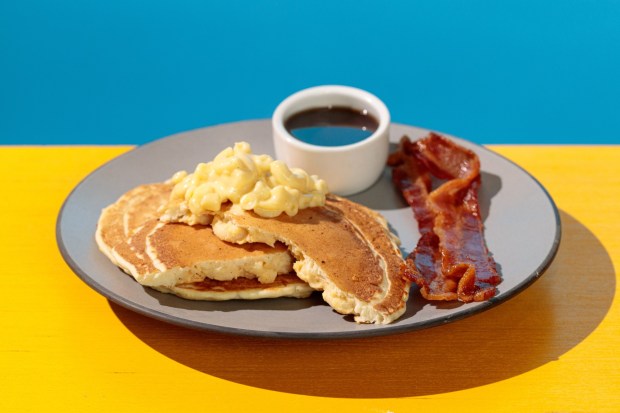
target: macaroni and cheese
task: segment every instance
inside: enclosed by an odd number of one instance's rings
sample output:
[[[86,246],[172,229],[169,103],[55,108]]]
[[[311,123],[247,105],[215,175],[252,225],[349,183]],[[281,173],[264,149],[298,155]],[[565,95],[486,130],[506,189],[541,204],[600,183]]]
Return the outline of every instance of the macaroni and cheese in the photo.
[[[262,217],[270,218],[285,213],[290,216],[297,214],[298,210],[310,207],[323,206],[328,189],[325,181],[298,168],[289,168],[283,161],[275,160],[270,156],[252,154],[250,146],[247,142],[238,142],[232,147],[224,149],[211,162],[198,164],[194,172],[189,174],[184,171],[177,172],[170,180],[175,185],[168,203],[163,209],[161,219],[166,222],[182,222],[192,225],[210,223],[214,213],[220,210],[223,204],[230,203],[244,210],[250,210]]]

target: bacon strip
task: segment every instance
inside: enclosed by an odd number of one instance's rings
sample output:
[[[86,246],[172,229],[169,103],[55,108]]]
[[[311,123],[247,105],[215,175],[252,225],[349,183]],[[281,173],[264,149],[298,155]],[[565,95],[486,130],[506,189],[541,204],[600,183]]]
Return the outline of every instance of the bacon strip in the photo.
[[[390,155],[388,163],[392,168],[392,178],[413,210],[421,236],[415,249],[407,258],[403,273],[419,286],[422,295],[428,300],[457,300],[465,302],[488,300],[496,294],[496,286],[502,281],[484,240],[484,229],[479,209],[478,190],[480,183],[480,161],[476,154],[435,133],[431,133],[423,139],[413,142],[407,137],[402,138],[398,151]],[[446,181],[432,190],[433,177]]]

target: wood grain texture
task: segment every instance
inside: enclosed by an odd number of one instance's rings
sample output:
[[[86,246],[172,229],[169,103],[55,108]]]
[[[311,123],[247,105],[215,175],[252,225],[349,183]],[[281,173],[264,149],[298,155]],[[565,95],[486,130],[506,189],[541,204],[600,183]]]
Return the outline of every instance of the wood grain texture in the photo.
[[[0,243],[4,263],[3,298],[0,302],[0,366],[2,370],[0,411],[178,411],[191,409],[209,411],[328,411],[403,412],[412,410],[614,412],[620,407],[620,306],[617,299],[620,262],[620,206],[620,146],[492,146],[495,150],[524,167],[545,185],[560,209],[564,236],[556,259],[544,276],[518,296],[497,307],[458,322],[410,333],[368,339],[307,341],[252,338],[189,330],[143,317],[107,301],[83,284],[63,262],[55,244],[54,229],[59,207],[72,188],[90,171],[130,147],[0,147],[1,186],[8,192],[2,201]]]

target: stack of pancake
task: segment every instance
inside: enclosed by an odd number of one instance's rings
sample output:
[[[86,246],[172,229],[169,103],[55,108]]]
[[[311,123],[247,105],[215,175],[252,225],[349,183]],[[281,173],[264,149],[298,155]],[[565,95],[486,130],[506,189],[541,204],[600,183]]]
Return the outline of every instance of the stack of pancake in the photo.
[[[250,212],[227,207],[214,215],[210,226],[163,222],[159,218],[159,210],[168,201],[172,188],[172,183],[145,184],[129,191],[102,211],[96,231],[96,240],[102,252],[115,264],[143,285],[190,299],[205,300],[253,299],[283,297],[306,297],[316,290],[321,291],[325,301],[341,314],[353,314],[357,323],[391,323],[404,313],[411,282],[401,274],[403,262],[397,239],[391,234],[383,217],[370,209],[342,198],[330,195],[324,207],[306,208],[293,217],[284,214],[275,218],[262,218]]]
[[[114,263],[137,280],[140,284],[189,299],[206,300],[250,299],[288,296],[295,297],[308,297],[314,290],[292,273],[292,257],[283,243],[272,246],[263,244],[233,245],[215,237],[210,227],[206,226],[163,223],[158,220],[158,209],[167,202],[172,184],[151,184],[137,187],[120,197],[118,201],[103,210],[97,226],[96,239],[101,251]]]

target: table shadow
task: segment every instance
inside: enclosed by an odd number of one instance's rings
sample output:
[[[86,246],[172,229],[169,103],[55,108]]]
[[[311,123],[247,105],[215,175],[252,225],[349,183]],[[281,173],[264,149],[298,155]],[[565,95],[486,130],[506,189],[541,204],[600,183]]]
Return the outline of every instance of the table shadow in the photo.
[[[110,302],[111,309],[128,329],[146,344],[167,357],[203,373],[241,384],[269,390],[315,396],[349,398],[385,398],[419,396],[464,390],[511,378],[555,360],[581,342],[594,331],[607,314],[613,301],[616,281],[612,262],[605,248],[592,232],[567,213],[561,212],[563,231],[562,243],[554,262],[540,279],[514,298],[485,312],[442,326],[400,334],[380,337],[339,340],[305,340],[258,338],[187,329],[148,318]]]

